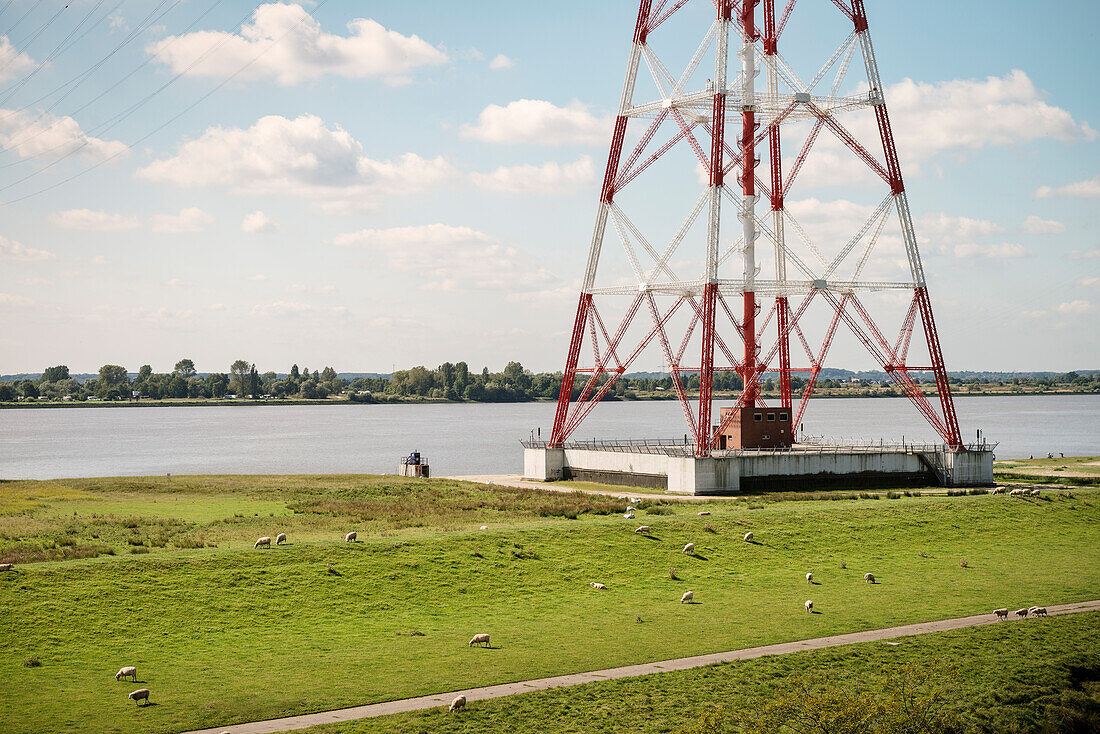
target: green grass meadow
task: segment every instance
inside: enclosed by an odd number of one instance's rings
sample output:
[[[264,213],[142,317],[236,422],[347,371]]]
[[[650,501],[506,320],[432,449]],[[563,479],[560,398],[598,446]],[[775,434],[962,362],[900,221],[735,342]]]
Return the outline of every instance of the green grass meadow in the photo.
[[[1094,489],[1045,493],[1044,497],[934,496],[829,501],[721,500],[705,504],[665,502],[640,506],[636,521],[622,518],[623,501],[599,496],[480,486],[461,482],[360,476],[209,476],[145,478],[0,483],[0,561],[15,561],[15,571],[0,573],[0,732],[166,732],[230,724],[470,687],[978,613],[1002,606],[1047,605],[1100,598],[1100,495]],[[136,707],[125,695],[136,687],[150,687],[154,706]],[[256,537],[288,533],[287,546],[252,549]],[[121,665],[137,665],[140,684],[116,682],[112,676]],[[465,642],[478,631],[492,634],[493,649],[468,648]],[[653,526],[651,538],[633,533],[640,523]],[[694,590],[696,604],[678,603],[685,590]],[[343,543],[348,530],[358,531],[360,543]],[[695,556],[680,553],[686,542],[696,543]],[[590,580],[607,584],[606,592],[589,588]],[[806,598],[821,614],[805,614]],[[881,583],[862,581],[869,570]],[[752,529],[756,543],[740,539]]]

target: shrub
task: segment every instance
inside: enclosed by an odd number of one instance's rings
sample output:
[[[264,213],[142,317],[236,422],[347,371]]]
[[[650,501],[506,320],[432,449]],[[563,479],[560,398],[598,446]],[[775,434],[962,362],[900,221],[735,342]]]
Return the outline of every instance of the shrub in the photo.
[[[36,655],[32,657],[26,658],[23,662],[23,667],[30,668],[36,667],[40,667],[42,664],[40,660]]]
[[[964,568],[968,568],[968,560],[964,558],[960,562],[960,567]]]
[[[674,512],[672,508],[666,505],[653,505],[655,506],[648,507],[644,510],[647,514],[654,515],[670,515]]]
[[[150,549],[144,546],[136,546],[131,548],[130,553],[133,554],[146,554],[150,552]]]

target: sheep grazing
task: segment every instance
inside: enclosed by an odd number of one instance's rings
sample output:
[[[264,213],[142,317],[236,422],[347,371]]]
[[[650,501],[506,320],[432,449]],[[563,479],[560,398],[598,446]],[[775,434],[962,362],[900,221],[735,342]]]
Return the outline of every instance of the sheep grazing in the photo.
[[[651,527],[647,525],[644,525],[637,528],[634,532],[638,534],[644,534],[648,535],[651,531]]]
[[[276,545],[286,544],[287,540],[287,537],[285,533],[279,533],[276,537]]]
[[[708,516],[712,513],[709,511],[701,511],[697,513],[700,516]]]
[[[483,525],[481,526],[480,526],[479,530],[484,531],[488,529],[488,527],[487,525]]]
[[[808,614],[813,612],[813,604],[812,600],[806,600],[804,604],[806,610]]]
[[[692,601],[694,596],[692,591],[686,591],[682,596],[680,603],[687,603]]]
[[[270,547],[271,543],[271,538],[268,536],[263,536],[258,539],[254,545],[254,548],[257,548],[261,546]]]
[[[136,682],[137,676],[137,671],[135,666],[126,666],[121,668],[115,675],[116,682],[125,677],[130,677],[134,683]]]
[[[868,572],[869,573],[865,573],[864,578],[865,582],[873,584],[876,583],[875,577],[872,573]]]
[[[0,571],[9,571],[13,569],[13,564],[11,563],[3,563],[5,564],[0,564]]]
[[[479,646],[489,646],[491,647],[489,634],[483,633],[475,634],[472,639],[468,642],[468,646],[478,645]]]
[[[357,538],[357,532],[353,531],[346,534],[345,538],[345,542],[355,542]]]
[[[1030,611],[1032,615],[1037,617],[1040,616],[1044,617],[1048,616],[1046,607],[1033,607]]]
[[[753,532],[750,531],[745,534],[743,538],[745,542],[751,542],[754,540],[754,536]]]
[[[806,574],[806,582],[809,584],[813,582],[813,576],[812,572],[810,572]]]
[[[1022,608],[1014,612],[1016,616],[1022,618],[1026,618],[1029,613],[1029,608]]]
[[[1037,488],[1033,488],[1028,492],[1029,496],[1040,496],[1041,492],[1041,490]]]
[[[635,512],[637,508],[632,505],[628,505],[626,508],[626,512],[631,513]]]
[[[599,590],[606,590],[606,586],[602,583],[596,582],[590,582],[589,585],[593,588]]]
[[[1007,491],[1007,487],[1002,486],[998,486],[993,489],[991,493],[994,494],[1005,494]]]
[[[622,516],[626,519],[635,519],[635,516],[633,512],[629,512],[625,514]]]
[[[1002,608],[992,611],[996,616],[1002,620],[1006,620],[1010,611],[1006,608]]]
[[[681,553],[688,554],[693,554],[695,551],[695,543],[687,543],[683,549]]]
[[[467,702],[465,695],[460,695],[453,699],[449,707],[449,712],[454,712],[459,711],[464,709]]]
[[[1027,490],[1020,488],[1013,488],[1009,493],[1010,496],[1021,496],[1025,494]]]
[[[136,701],[143,700],[147,703],[141,705],[146,705],[148,702],[151,690],[143,688],[134,691],[129,694],[128,699]]]

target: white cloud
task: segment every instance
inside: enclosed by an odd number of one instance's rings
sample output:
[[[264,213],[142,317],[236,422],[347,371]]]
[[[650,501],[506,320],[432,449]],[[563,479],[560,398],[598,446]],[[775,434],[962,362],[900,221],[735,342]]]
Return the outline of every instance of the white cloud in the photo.
[[[1045,220],[1035,215],[1031,215],[1026,218],[1021,226],[1024,231],[1031,234],[1056,234],[1065,232],[1067,228],[1065,224],[1055,220]]]
[[[181,233],[200,232],[204,231],[206,226],[214,221],[213,217],[197,207],[183,208],[177,215],[159,214],[150,217],[150,226],[153,231],[165,233]]]
[[[250,315],[256,317],[292,317],[315,313],[323,313],[344,316],[349,314],[348,308],[342,306],[332,307],[321,307],[311,304],[300,302],[277,301],[269,304],[257,305],[251,309]]]
[[[488,174],[474,173],[469,174],[470,181],[480,188],[492,191],[519,193],[562,194],[571,193],[581,186],[588,185],[596,180],[596,174],[592,159],[588,156],[581,156],[577,161],[563,165],[553,161],[538,165],[500,166]]]
[[[1069,253],[1069,259],[1091,259],[1100,258],[1100,249],[1086,250],[1088,251],[1074,250]]]
[[[28,287],[42,287],[51,286],[55,283],[51,280],[40,278],[24,278],[19,281],[20,285]]]
[[[27,247],[16,241],[0,236],[0,260],[8,260],[24,262],[32,262],[50,260],[56,259],[56,255],[50,252],[38,249]]]
[[[249,276],[246,276],[246,280],[254,282],[260,282],[265,281],[269,278],[264,274],[254,274]]]
[[[195,76],[225,76],[252,62],[238,77],[246,79],[273,78],[280,84],[288,85],[330,74],[351,78],[380,77],[395,83],[406,81],[408,73],[419,67],[441,65],[447,61],[447,55],[415,35],[405,36],[370,19],[356,18],[346,25],[351,35],[341,36],[323,32],[319,23],[298,4],[268,3],[256,8],[251,24],[242,25],[240,33],[201,31],[181,36],[170,36],[148,46],[147,51],[169,65],[174,72]]]
[[[172,287],[180,286],[184,284],[183,280],[177,277],[172,278],[165,282],[165,286]]]
[[[489,64],[490,69],[495,70],[507,69],[515,66],[515,61],[503,54],[498,54]]]
[[[248,233],[272,233],[279,230],[279,225],[274,221],[269,218],[261,211],[255,211],[246,215],[243,219],[241,225],[241,231]]]
[[[991,146],[1010,146],[1041,139],[1052,139],[1068,142],[1096,139],[1097,133],[1087,123],[1076,121],[1068,111],[1042,101],[1043,94],[1022,70],[1014,70],[1001,77],[991,76],[981,80],[955,80],[927,83],[907,79],[887,88],[886,97],[904,176],[920,175],[924,164],[944,153],[969,151]],[[833,135],[823,129],[797,180],[805,187],[881,180]],[[862,111],[838,120],[881,161],[881,154],[876,123],[872,115]],[[793,161],[793,157],[784,160],[784,169],[789,171]],[[1096,181],[1096,190],[1100,193],[1100,181]]]
[[[1065,197],[1088,198],[1100,198],[1100,174],[1087,179],[1058,187],[1044,186],[1037,188],[1034,194],[1037,198]]]
[[[287,293],[301,294],[305,293],[312,294],[330,293],[335,290],[334,286],[329,284],[317,286],[305,284],[292,284],[286,287]]]
[[[104,266],[112,264],[112,261],[106,257],[102,255],[97,255],[92,258],[91,262],[96,265]]]
[[[215,303],[207,306],[206,309],[210,311],[224,311],[227,307],[222,303]]]
[[[1078,299],[1071,301],[1058,304],[1057,311],[1062,314],[1075,315],[1085,313],[1092,309],[1092,304],[1085,300]]]
[[[377,265],[415,274],[418,286],[425,289],[444,290],[536,291],[556,288],[560,282],[556,276],[486,233],[468,227],[433,224],[385,229],[366,229],[336,236],[333,243],[344,246],[359,245],[378,257]]]
[[[33,304],[32,300],[26,297],[19,295],[4,293],[0,293],[0,306],[9,307],[24,307]]]
[[[956,258],[979,257],[993,259],[1012,259],[1026,257],[1030,255],[1029,251],[1021,245],[1008,243],[996,244],[984,244],[966,243],[954,246],[950,251]]]
[[[54,213],[51,218],[55,226],[65,229],[75,230],[115,232],[132,230],[141,226],[140,220],[136,217],[85,209],[74,209]]]
[[[1088,276],[1081,278],[1078,282],[1078,284],[1085,287],[1100,288],[1100,277],[1094,276]]]
[[[137,175],[147,180],[173,183],[183,186],[225,186],[241,194],[283,194],[311,199],[327,210],[342,210],[369,207],[382,195],[413,193],[446,181],[454,175],[454,169],[441,157],[427,160],[409,152],[392,161],[375,161],[365,156],[361,145],[339,126],[329,129],[317,116],[303,115],[293,120],[279,116],[264,116],[248,129],[212,127],[196,140],[183,143],[174,157],[159,160],[138,171]]]
[[[120,141],[109,141],[87,135],[73,118],[67,116],[59,117],[47,114],[38,119],[38,115],[24,110],[0,109],[0,147],[14,152],[21,158],[36,156],[59,158],[70,154],[93,160],[102,160],[128,152],[128,146]]]
[[[25,72],[37,65],[28,55],[17,52],[7,36],[0,36],[0,82],[19,77]]]
[[[977,237],[1003,232],[1004,228],[992,221],[963,217],[952,216],[942,213],[935,213],[920,218],[918,222],[918,231],[925,234],[930,238],[943,242],[955,242],[971,240]]]
[[[491,143],[586,144],[606,142],[611,132],[611,117],[597,117],[588,111],[588,106],[575,99],[566,107],[558,107],[546,100],[519,99],[503,107],[495,104],[489,105],[480,113],[476,124],[464,125],[461,130],[461,137]]]

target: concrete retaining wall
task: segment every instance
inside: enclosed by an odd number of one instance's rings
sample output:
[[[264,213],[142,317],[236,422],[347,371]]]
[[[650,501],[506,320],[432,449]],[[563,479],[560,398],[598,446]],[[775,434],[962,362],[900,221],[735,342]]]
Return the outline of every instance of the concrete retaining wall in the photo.
[[[525,478],[544,481],[574,478],[604,483],[651,488],[666,488],[668,492],[686,494],[726,494],[753,491],[887,488],[921,486],[940,483],[931,469],[933,463],[906,451],[876,451],[794,452],[778,454],[747,454],[699,458],[573,448],[561,449],[525,449]],[[950,473],[952,486],[988,486],[992,484],[992,452],[963,452],[942,454]]]

